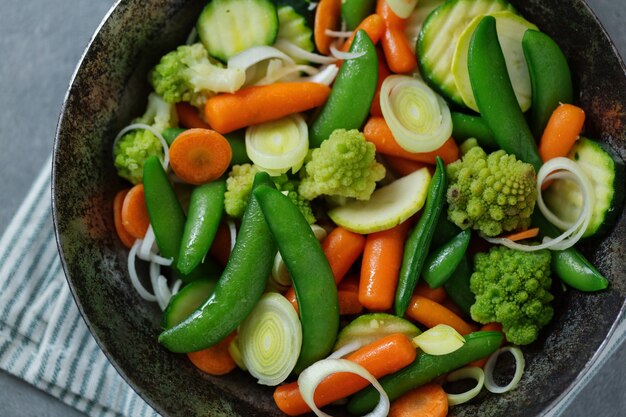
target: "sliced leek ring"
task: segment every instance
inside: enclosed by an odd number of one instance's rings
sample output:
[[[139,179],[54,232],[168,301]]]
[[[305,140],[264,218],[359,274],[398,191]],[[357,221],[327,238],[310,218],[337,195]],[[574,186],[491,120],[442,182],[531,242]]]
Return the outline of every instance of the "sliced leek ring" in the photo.
[[[447,382],[452,382],[467,379],[473,379],[477,381],[476,386],[463,393],[453,394],[446,393],[448,400],[448,405],[452,406],[462,404],[469,401],[478,395],[484,386],[485,378],[485,372],[479,367],[473,367],[469,366],[460,369],[449,374],[447,378]]]

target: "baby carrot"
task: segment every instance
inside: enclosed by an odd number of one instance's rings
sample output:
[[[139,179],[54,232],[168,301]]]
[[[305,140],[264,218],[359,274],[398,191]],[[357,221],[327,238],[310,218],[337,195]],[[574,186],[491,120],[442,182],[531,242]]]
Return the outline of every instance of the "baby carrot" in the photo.
[[[497,331],[502,332],[502,325],[499,323],[488,323],[481,327],[480,331]],[[483,368],[490,356],[485,357],[469,363],[467,366],[473,366]],[[506,339],[504,336],[502,339],[502,345],[506,344]]]
[[[323,84],[311,82],[285,82],[261,86],[248,87],[233,93],[227,93],[219,94],[208,99],[205,106],[205,118],[211,127],[221,133],[227,133],[247,126],[279,119],[290,114],[304,111],[319,106],[325,102],[330,92],[330,88]]]
[[[434,383],[430,383],[416,388],[403,395],[392,402],[389,412],[389,417],[446,417],[448,410],[448,402],[446,393],[440,385]]]
[[[322,54],[328,55],[330,51],[330,46],[334,38],[327,35],[326,30],[337,30],[340,24],[341,8],[341,0],[321,0],[317,5],[314,26],[314,40],[317,50]]]
[[[138,239],[142,239],[145,235],[150,223],[145,197],[143,184],[137,184],[130,189],[124,198],[121,213],[122,224],[129,234]]]
[[[219,343],[209,348],[187,354],[188,357],[195,366],[204,372],[213,375],[223,375],[232,371],[236,366],[236,364],[232,358],[228,350],[229,345],[237,333],[233,332]]]
[[[415,295],[419,295],[440,304],[444,303],[447,297],[447,294],[444,287],[432,288],[424,282],[419,282],[416,286],[414,292]]]
[[[378,78],[375,96],[374,97],[370,109],[370,115],[382,117],[382,111],[380,103],[380,92],[382,85],[384,81],[391,73],[391,72],[387,65],[382,49],[377,46],[376,51],[378,59]]]
[[[361,29],[365,31],[375,45],[377,44],[383,34],[385,30],[385,25],[384,21],[381,16],[376,14],[372,14],[365,18],[358,26],[347,40],[342,47],[342,51],[347,52],[351,45],[357,32]]]
[[[200,116],[197,108],[188,103],[184,102],[180,102],[176,104],[176,110],[180,125],[185,128],[199,128],[210,129],[210,127]]]
[[[413,362],[416,356],[416,351],[409,338],[402,334],[392,334],[363,347],[345,358],[366,368],[376,379],[394,372]],[[315,402],[318,408],[352,394],[367,386],[369,382],[361,377],[352,373],[341,372],[329,376],[318,385],[314,397]],[[278,407],[285,413],[292,416],[306,413],[311,411],[302,398],[297,382],[294,382],[277,387],[274,393],[274,399]]]
[[[381,43],[389,68],[395,73],[408,73],[414,70],[417,66],[417,59],[409,44],[408,40],[402,28],[394,26],[388,26],[381,38]]]
[[[220,265],[226,266],[231,252],[231,237],[230,230],[229,226],[225,223],[221,223],[218,229],[212,245],[209,251],[210,255],[217,260]]]
[[[337,292],[338,292],[339,312],[340,315],[360,314],[363,310],[363,306],[359,300],[359,283],[358,276],[350,274],[338,285]]]
[[[365,138],[376,146],[376,151],[384,155],[390,155],[434,165],[436,162],[436,157],[440,156],[446,165],[459,159],[459,148],[453,138],[449,138],[442,146],[434,151],[421,153],[412,153],[405,150],[398,144],[383,117],[371,117],[367,122],[363,130]]]
[[[362,253],[366,242],[366,238],[359,234],[347,230],[340,226],[331,231],[322,243],[322,248],[329,262],[336,283],[340,282],[356,260]]]
[[[369,310],[382,311],[390,309],[394,301],[399,272],[402,260],[405,239],[412,222],[408,220],[390,229],[368,235],[363,253],[360,278],[359,295],[359,302]]]
[[[135,239],[125,228],[122,221],[122,212],[123,202],[129,190],[125,189],[120,191],[115,195],[113,205],[113,209],[114,225],[118,236],[120,240],[125,247],[130,249],[134,243]]]
[[[400,176],[405,176],[422,168],[426,167],[430,169],[433,167],[425,163],[404,158],[390,155],[386,155],[384,159],[393,172]]]
[[[419,295],[414,295],[406,312],[407,316],[430,328],[434,327],[438,324],[445,324],[451,326],[462,335],[470,334],[474,329],[460,317],[442,305]]]
[[[232,156],[232,150],[229,143],[222,135],[215,131],[207,129],[194,128],[186,130],[177,136],[170,148],[170,164],[175,174],[185,182],[196,185],[209,182],[218,178],[228,169]]]
[[[539,146],[539,154],[544,162],[556,157],[563,157],[567,155],[579,136],[583,126],[585,118],[585,112],[580,108],[570,104],[560,104],[553,112],[543,133]]]
[[[538,236],[539,232],[539,228],[532,228],[527,230],[519,232],[514,233],[503,237],[507,239],[508,239],[512,241],[517,241],[532,238]]]

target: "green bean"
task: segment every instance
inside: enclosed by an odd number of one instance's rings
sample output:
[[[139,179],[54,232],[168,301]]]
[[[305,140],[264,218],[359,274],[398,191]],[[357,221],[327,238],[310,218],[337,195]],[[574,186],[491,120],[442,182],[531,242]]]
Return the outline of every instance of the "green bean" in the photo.
[[[429,254],[425,261],[422,273],[423,278],[431,288],[436,288],[442,286],[453,274],[466,253],[471,237],[471,231],[468,229],[462,231],[449,241],[433,252]]]

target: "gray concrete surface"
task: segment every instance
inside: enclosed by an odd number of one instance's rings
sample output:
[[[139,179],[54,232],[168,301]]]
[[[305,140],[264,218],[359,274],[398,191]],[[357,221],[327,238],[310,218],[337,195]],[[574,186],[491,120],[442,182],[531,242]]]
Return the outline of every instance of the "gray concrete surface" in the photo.
[[[58,111],[75,65],[91,35],[113,1],[108,0],[0,0],[0,150],[0,202],[0,232],[1,234],[25,195],[36,174],[51,152]],[[585,417],[589,416],[616,417],[626,415],[626,384],[623,376],[626,372],[626,350],[623,345],[566,410],[565,417]],[[0,372],[0,417],[80,417],[80,413],[7,373]],[[626,0],[588,0],[616,43],[622,55],[626,57]]]

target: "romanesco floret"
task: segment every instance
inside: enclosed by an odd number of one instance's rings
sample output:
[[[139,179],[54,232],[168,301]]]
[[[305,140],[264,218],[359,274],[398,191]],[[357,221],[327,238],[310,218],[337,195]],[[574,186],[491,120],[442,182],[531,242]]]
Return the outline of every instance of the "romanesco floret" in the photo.
[[[517,160],[514,155],[510,155],[500,150],[487,155],[482,148],[476,146],[470,148],[461,160],[451,163],[447,168],[449,183],[447,192],[448,210],[448,218],[458,226],[464,229],[470,227],[490,237],[498,235],[502,232],[528,228],[537,197],[535,185],[536,175],[532,165]]]
[[[551,285],[550,268],[551,255],[549,249],[532,252],[523,252],[500,246],[493,248],[487,253],[479,253],[474,257],[475,268],[470,280],[470,289],[476,296],[476,301],[470,309],[472,319],[481,323],[497,322],[502,324],[507,340],[513,344],[524,345],[533,342],[538,337],[538,331],[552,319],[553,310],[549,303],[554,299],[549,290]]]
[[[150,74],[150,81],[157,93],[170,103],[176,103],[182,101],[187,101],[197,106],[202,105],[206,98],[218,92],[233,92],[239,89],[245,82],[245,72],[241,69],[224,68],[220,63],[213,63],[209,58],[207,51],[201,43],[190,45],[183,45],[163,56],[160,61],[153,69]]]
[[[362,133],[357,130],[338,129],[333,132],[328,139],[323,142],[320,148],[313,150],[310,161],[306,163],[302,180],[299,186],[298,191],[303,198],[311,200],[321,195],[348,197],[364,200],[368,200],[376,187],[376,183],[385,177],[385,167],[375,160],[375,146],[371,143],[366,141]]]

